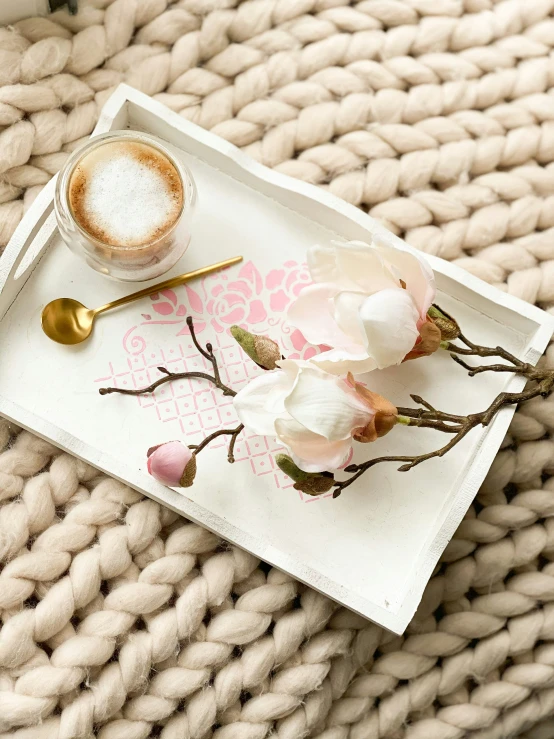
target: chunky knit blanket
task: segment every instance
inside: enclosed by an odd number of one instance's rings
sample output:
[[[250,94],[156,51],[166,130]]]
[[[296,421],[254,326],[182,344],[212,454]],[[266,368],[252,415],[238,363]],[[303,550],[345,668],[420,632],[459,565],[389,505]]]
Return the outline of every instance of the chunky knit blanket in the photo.
[[[554,487],[553,398],[521,407],[481,492],[442,558],[406,636],[394,637],[207,532],[33,436],[0,420],[0,736],[24,739],[141,739],[151,736],[166,739],[302,739],[503,739],[516,736],[551,739],[554,733]],[[554,0],[248,0],[82,0],[76,18],[63,11],[0,30],[0,244],[5,244],[36,194],[93,128],[104,100],[121,80],[152,95],[186,117],[232,141],[269,166],[317,184],[362,207],[416,247],[450,260],[500,288],[549,309],[554,300]]]

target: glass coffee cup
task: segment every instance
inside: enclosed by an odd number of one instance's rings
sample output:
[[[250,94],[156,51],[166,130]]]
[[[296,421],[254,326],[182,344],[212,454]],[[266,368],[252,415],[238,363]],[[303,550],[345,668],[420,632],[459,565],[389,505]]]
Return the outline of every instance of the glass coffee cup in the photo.
[[[155,136],[127,130],[107,133],[94,137],[72,154],[59,175],[56,187],[54,204],[59,231],[67,246],[95,270],[113,278],[126,281],[142,281],[155,278],[168,271],[186,251],[190,241],[190,229],[196,197],[196,188],[190,171]]]

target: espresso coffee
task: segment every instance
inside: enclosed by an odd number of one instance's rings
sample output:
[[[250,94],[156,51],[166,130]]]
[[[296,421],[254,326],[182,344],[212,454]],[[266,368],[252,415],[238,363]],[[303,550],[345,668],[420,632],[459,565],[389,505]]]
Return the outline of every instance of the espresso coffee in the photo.
[[[151,244],[163,238],[180,218],[184,201],[183,182],[175,166],[168,157],[155,147],[138,141],[121,140],[103,143],[84,155],[75,166],[70,176],[68,186],[68,200],[74,218],[78,225],[93,238],[107,245],[123,248],[136,248]]]

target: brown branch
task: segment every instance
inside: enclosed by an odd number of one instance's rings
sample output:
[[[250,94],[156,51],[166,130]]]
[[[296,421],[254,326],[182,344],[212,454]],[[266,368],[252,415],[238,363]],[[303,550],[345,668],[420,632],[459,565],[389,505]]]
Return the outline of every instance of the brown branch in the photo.
[[[409,425],[418,427],[434,429],[446,433],[455,433],[461,428],[460,424],[454,424],[450,425],[446,422],[439,420],[425,418],[421,416],[405,416],[411,419]],[[399,411],[399,415],[405,415],[400,412],[402,410],[409,410],[407,409],[398,409]]]
[[[222,387],[218,364],[214,354],[212,344],[208,342],[206,345],[206,351],[202,348],[197,339],[194,327],[193,318],[189,315],[186,320],[190,332],[191,338],[195,346],[201,355],[209,361],[212,365],[215,383],[218,387]],[[223,393],[229,396],[229,393]]]
[[[115,393],[126,395],[139,396],[153,392],[160,386],[166,383],[180,379],[204,379],[214,384],[224,395],[234,397],[236,392],[224,384],[221,380],[218,364],[211,343],[206,343],[206,350],[199,344],[195,332],[192,318],[188,316],[187,321],[192,341],[199,353],[212,364],[213,376],[204,372],[188,372],[174,373],[162,366],[156,369],[165,375],[144,388],[132,390],[113,387],[99,388],[99,394],[104,395]],[[234,463],[234,450],[237,439],[243,430],[245,425],[241,424],[232,429],[221,429],[204,438],[200,444],[188,446],[197,455],[215,439],[224,435],[231,436],[228,451],[228,463]]]
[[[352,484],[368,470],[375,465],[385,462],[405,462],[398,469],[398,471],[407,471],[427,460],[436,457],[442,457],[455,446],[472,430],[473,426],[467,426],[459,430],[453,438],[441,448],[425,454],[412,456],[402,455],[385,456],[372,459],[358,465],[350,465],[345,468],[345,472],[355,472],[352,476],[346,480],[336,482],[333,498],[338,497],[344,490]]]
[[[467,356],[478,356],[483,358],[490,357],[499,357],[509,362],[516,367],[525,366],[525,363],[506,350],[499,346],[493,348],[475,344],[465,337],[461,332],[459,338],[466,346],[467,348],[457,346],[451,342],[448,342],[445,348],[448,351],[455,354]]]
[[[439,458],[443,456],[453,448],[471,431],[479,425],[485,427],[489,425],[499,411],[505,406],[518,404],[539,396],[547,397],[551,392],[554,386],[554,372],[550,371],[543,379],[532,387],[519,393],[502,392],[496,397],[485,411],[463,417],[459,416],[451,416],[457,423],[448,426],[443,417],[447,415],[439,411],[431,410],[432,406],[418,397],[418,402],[424,405],[428,410],[399,408],[399,414],[411,418],[414,422],[408,425],[422,426],[449,433],[455,434],[445,445],[433,451],[419,455],[397,455],[378,457],[359,464],[352,464],[345,468],[345,472],[354,474],[345,480],[336,482],[333,497],[338,497],[344,489],[351,485],[369,469],[378,464],[385,462],[403,462],[398,471],[404,472],[432,458]],[[424,419],[430,423],[421,423]]]
[[[217,388],[221,390],[224,396],[229,396],[234,397],[236,392],[224,384],[221,380],[217,360],[214,354],[211,343],[206,344],[206,351],[202,348],[197,339],[195,332],[192,318],[188,316],[187,321],[190,331],[191,338],[195,346],[201,355],[211,362],[213,369],[213,376],[207,373],[201,372],[190,372],[174,373],[163,367],[157,367],[158,371],[162,372],[165,376],[157,380],[147,387],[133,390],[113,387],[99,388],[99,394],[104,395],[115,393],[120,394],[137,396],[147,394],[154,391],[158,387],[168,382],[180,379],[203,379],[213,383]]]
[[[471,377],[484,372],[496,372],[500,373],[505,372],[522,375],[531,380],[541,380],[545,375],[544,370],[539,370],[528,364],[524,363],[517,366],[510,365],[496,364],[473,366],[467,363],[454,353],[451,353],[451,358],[458,364],[468,371],[468,375]]]
[[[238,437],[244,428],[244,424],[239,424],[235,429],[222,429],[215,432],[208,436],[198,445],[189,445],[190,449],[194,450],[196,456],[216,438],[223,435],[227,435],[231,436],[228,453],[228,459],[229,463],[234,463],[234,449],[236,441]]]
[[[232,464],[235,462],[234,454],[234,450],[237,439],[240,434],[244,428],[244,424],[240,424],[235,430],[231,437],[228,449],[228,462]]]
[[[217,378],[206,373],[200,372],[191,372],[173,373],[162,367],[156,368],[165,375],[146,387],[133,390],[114,387],[99,388],[99,394],[106,395],[115,393],[126,395],[138,396],[150,393],[163,384],[180,379],[203,379],[211,382],[227,396],[235,396],[236,392],[226,386]]]

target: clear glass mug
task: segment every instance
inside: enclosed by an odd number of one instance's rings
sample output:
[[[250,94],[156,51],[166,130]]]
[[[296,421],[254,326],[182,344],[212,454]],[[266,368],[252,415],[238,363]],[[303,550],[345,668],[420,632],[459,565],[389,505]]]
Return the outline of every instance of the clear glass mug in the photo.
[[[196,200],[196,187],[190,171],[156,137],[136,131],[123,130],[106,133],[94,137],[72,153],[58,177],[56,186],[54,204],[58,227],[61,235],[68,247],[91,267],[104,275],[123,281],[143,281],[158,277],[173,267],[187,249],[190,241],[190,228]],[[173,224],[158,237],[138,245],[128,246],[107,243],[91,233],[78,221],[71,206],[69,187],[76,166],[93,151],[106,143],[135,142],[153,148],[173,165],[182,184],[182,207]]]

